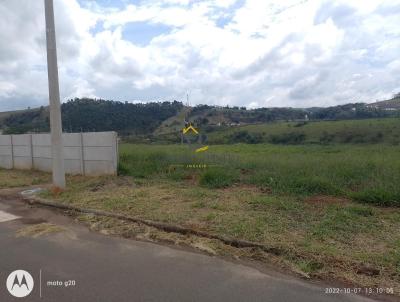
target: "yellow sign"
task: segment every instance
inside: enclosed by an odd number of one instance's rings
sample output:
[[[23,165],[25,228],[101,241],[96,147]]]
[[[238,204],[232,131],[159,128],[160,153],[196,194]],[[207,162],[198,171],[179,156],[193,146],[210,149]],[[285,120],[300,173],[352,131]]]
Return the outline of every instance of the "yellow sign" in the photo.
[[[189,131],[191,130],[196,134],[198,134],[198,131],[191,125],[185,128],[183,128],[183,134],[185,134]]]
[[[206,146],[199,148],[195,150],[196,153],[203,152],[207,150],[208,150],[209,146]]]
[[[189,132],[190,131],[191,131],[197,135],[199,135],[199,133],[196,128],[194,128],[190,123],[189,126],[186,127],[182,129],[183,134],[185,134]],[[204,146],[202,147],[201,147],[195,150],[196,153],[207,151],[209,148],[209,146]]]

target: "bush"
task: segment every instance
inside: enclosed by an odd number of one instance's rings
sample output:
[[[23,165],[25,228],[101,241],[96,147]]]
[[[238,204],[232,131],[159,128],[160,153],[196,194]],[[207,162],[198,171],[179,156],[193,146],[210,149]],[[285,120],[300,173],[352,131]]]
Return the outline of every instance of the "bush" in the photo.
[[[333,142],[333,141],[335,137],[335,135],[334,134],[330,134],[325,131],[324,131],[320,137],[319,140],[321,144],[328,144],[332,142]]]
[[[120,162],[122,161],[118,162],[118,172],[117,170],[118,175],[129,175],[129,171],[128,167],[127,167],[123,164]]]
[[[241,143],[254,144],[261,143],[262,141],[262,135],[258,133],[249,133],[249,132],[245,130],[243,131],[234,132],[232,135],[231,134],[228,138],[229,143]]]
[[[389,206],[400,207],[400,192],[394,192],[390,190],[382,188],[371,188],[358,192],[350,193],[350,197],[354,200],[359,202],[364,203],[372,204],[380,206]]]
[[[200,177],[200,185],[203,186],[210,188],[218,188],[227,187],[233,184],[235,178],[234,174],[221,169],[212,169],[205,171]]]
[[[308,124],[308,122],[306,121],[302,121],[304,122],[299,122],[293,125],[293,127],[302,127]]]
[[[304,133],[294,132],[290,132],[292,133],[286,133],[274,135],[271,135],[269,141],[274,144],[301,144],[305,142],[306,136]]]

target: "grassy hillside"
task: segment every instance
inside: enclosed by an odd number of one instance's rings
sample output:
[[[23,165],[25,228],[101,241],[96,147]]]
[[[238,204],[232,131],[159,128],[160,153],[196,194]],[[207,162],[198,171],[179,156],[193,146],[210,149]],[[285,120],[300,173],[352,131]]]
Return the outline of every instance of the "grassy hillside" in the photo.
[[[49,132],[49,111],[48,107],[42,107],[30,109],[20,110],[0,113],[0,128],[4,130],[4,133],[13,134],[20,134],[28,132]]]
[[[163,121],[160,126],[155,129],[154,134],[154,135],[158,136],[159,135],[163,135],[171,133],[176,133],[180,132],[182,128],[184,123],[185,117],[190,109],[190,108],[184,106],[177,114]]]
[[[367,106],[371,108],[377,108],[387,110],[395,109],[399,110],[400,108],[400,96],[397,96],[392,99],[368,104]]]
[[[218,144],[242,142],[245,143],[252,143],[252,138],[257,143],[265,142],[287,144],[314,143],[322,144],[333,143],[384,143],[396,145],[400,143],[400,118],[386,118],[382,119],[376,119],[354,120],[332,121],[294,122],[281,122],[253,125],[249,125],[233,127],[223,127],[212,132],[208,133],[209,142]]]
[[[34,111],[34,112],[39,110],[39,108],[36,108],[32,109],[25,109],[12,111],[0,112],[0,128],[6,119],[13,115],[19,115],[23,114],[27,112],[31,112]]]

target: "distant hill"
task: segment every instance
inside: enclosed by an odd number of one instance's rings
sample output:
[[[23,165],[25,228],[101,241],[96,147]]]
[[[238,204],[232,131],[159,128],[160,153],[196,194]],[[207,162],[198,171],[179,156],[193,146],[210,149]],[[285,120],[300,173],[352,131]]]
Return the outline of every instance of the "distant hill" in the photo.
[[[29,109],[21,110],[5,112],[0,112],[0,128],[2,128],[5,133],[11,133],[16,134],[30,132],[47,132],[49,129],[49,111],[48,107],[43,107]]]
[[[62,104],[62,115],[64,131],[73,132],[84,131],[117,131],[121,134],[142,134],[151,133],[165,120],[178,114],[183,106],[182,103],[176,101],[172,102],[161,102],[139,103],[120,102],[88,99],[76,99]]]
[[[400,110],[400,95],[398,95],[393,98],[389,100],[381,101],[373,103],[367,105],[368,108],[374,108],[384,110]]]
[[[0,112],[0,126],[4,121],[4,120],[12,115],[20,115],[29,112],[36,112],[41,109],[39,108],[32,108],[34,109],[28,108],[30,109],[26,109],[10,111]],[[43,107],[46,108],[47,111],[47,107]]]
[[[185,106],[180,102],[162,102],[140,103],[118,102],[99,99],[77,98],[64,103],[62,107],[63,132],[96,131],[118,131],[120,135],[156,140],[160,139],[168,142],[178,140],[179,132],[186,120],[201,128],[208,133],[221,130],[223,128],[229,128],[278,122],[298,122],[348,120],[393,117],[400,116],[400,110],[396,110],[399,102],[398,98],[373,104],[357,103],[327,107],[299,108],[263,108],[249,109],[242,107],[199,105],[193,107]],[[0,128],[5,133],[10,133],[14,134],[32,132],[49,132],[49,111],[47,106],[31,109],[0,113]]]
[[[83,98],[69,101],[61,105],[63,128],[64,132],[112,131],[111,130],[117,131],[121,134],[129,133],[134,134],[152,133],[163,121],[177,114],[183,106],[181,102],[156,102],[135,104],[126,102],[119,102],[96,99]],[[47,107],[41,107],[33,109],[11,112],[0,114],[0,127],[6,133],[17,134],[31,132],[49,132],[49,111]]]
[[[352,120],[330,121],[288,122],[267,123],[258,125],[247,125],[238,127],[224,128],[208,133],[208,141],[212,144],[255,143],[290,144],[326,144],[341,143],[364,144],[374,144],[383,143],[395,145],[400,145],[400,118],[382,118],[380,119],[368,119]]]

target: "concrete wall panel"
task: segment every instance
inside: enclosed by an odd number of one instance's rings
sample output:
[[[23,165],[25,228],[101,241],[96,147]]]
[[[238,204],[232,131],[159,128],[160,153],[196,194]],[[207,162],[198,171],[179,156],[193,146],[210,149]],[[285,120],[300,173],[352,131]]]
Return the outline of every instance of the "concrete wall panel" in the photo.
[[[78,160],[80,161],[82,154],[82,152],[81,147],[64,147],[64,159],[73,160]]]
[[[113,158],[113,148],[111,147],[84,147],[84,159],[90,161],[106,161]]]
[[[31,147],[29,146],[16,145],[14,146],[13,147],[13,151],[14,157],[31,157]]]
[[[48,146],[33,146],[33,157],[36,158],[44,158],[51,159],[52,157],[51,148]]]
[[[10,146],[11,144],[11,135],[0,135],[0,146]]]
[[[36,170],[47,172],[51,172],[52,170],[52,160],[48,158],[34,158],[33,161],[33,168]]]
[[[117,134],[114,132],[99,132],[97,133],[79,133],[63,134],[65,166],[66,172],[70,174],[81,174],[92,175],[117,174],[117,155]],[[52,160],[51,141],[50,134],[28,134],[26,135],[0,135],[0,167],[10,169],[12,167],[14,157],[14,168],[21,169],[34,169],[51,172]],[[84,155],[84,162],[82,158],[82,152]]]
[[[12,169],[13,167],[13,163],[12,158],[13,157],[9,156],[0,155],[0,167],[3,168],[8,169]]]
[[[73,160],[65,160],[65,170],[67,174],[77,175],[82,174],[81,161],[79,160],[75,160],[71,159]]]
[[[30,134],[23,134],[21,135],[12,135],[12,142],[14,146],[30,146],[31,143],[29,142],[31,141]]]
[[[14,157],[14,168],[16,169],[27,170],[32,168],[32,158],[30,157]]]
[[[12,150],[11,145],[8,146],[4,145],[0,145],[0,156],[11,156],[12,152]]]
[[[115,174],[115,171],[113,163],[109,161],[85,161],[85,171],[87,175],[94,175],[92,176],[107,174]]]
[[[114,144],[113,142],[116,140],[117,136],[116,132],[94,132],[90,133],[83,133],[83,144],[86,146],[113,146]]]
[[[32,144],[35,146],[51,146],[51,141],[50,134],[35,134],[33,135],[32,136]]]
[[[63,134],[63,142],[64,146],[70,146],[74,147],[82,145],[81,144],[81,134],[79,133],[69,133],[67,134]]]

